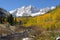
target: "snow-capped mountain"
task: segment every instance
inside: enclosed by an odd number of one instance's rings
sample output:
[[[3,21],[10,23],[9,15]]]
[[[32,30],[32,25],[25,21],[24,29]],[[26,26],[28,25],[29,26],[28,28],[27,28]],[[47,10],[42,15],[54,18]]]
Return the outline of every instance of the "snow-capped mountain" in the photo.
[[[18,17],[27,16],[35,16],[44,14],[49,11],[54,9],[57,8],[53,6],[49,8],[49,7],[41,9],[38,9],[31,5],[27,6],[24,6],[20,8],[18,8],[14,10],[10,11],[10,12],[14,17]]]

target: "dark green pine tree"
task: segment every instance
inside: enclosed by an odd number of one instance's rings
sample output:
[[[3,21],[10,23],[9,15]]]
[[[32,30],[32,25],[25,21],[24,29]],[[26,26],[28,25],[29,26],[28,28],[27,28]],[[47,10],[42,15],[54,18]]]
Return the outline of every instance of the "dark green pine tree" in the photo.
[[[14,24],[14,18],[11,13],[10,16],[9,15],[7,22],[8,20],[9,24],[13,26]]]

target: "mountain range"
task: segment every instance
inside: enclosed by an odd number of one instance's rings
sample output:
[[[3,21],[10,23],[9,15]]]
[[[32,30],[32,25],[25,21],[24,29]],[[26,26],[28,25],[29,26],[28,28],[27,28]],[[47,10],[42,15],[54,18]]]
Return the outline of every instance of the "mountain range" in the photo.
[[[11,15],[12,13],[13,17],[17,17],[28,16],[32,16],[32,17],[44,14],[50,11],[51,10],[55,9],[57,7],[53,6],[40,9],[37,8],[31,5],[27,6],[24,6],[20,8],[19,8],[9,11]]]

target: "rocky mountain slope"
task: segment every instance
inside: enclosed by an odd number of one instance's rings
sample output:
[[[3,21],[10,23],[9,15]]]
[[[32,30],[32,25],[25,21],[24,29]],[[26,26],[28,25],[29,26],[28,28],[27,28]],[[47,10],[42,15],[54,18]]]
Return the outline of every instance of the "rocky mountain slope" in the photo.
[[[14,9],[16,10],[9,11],[14,17],[18,17],[27,16],[35,16],[44,14],[51,10],[55,9],[57,7],[51,6],[53,7],[48,7],[41,9],[39,9],[31,5],[27,6],[24,6],[20,8]]]

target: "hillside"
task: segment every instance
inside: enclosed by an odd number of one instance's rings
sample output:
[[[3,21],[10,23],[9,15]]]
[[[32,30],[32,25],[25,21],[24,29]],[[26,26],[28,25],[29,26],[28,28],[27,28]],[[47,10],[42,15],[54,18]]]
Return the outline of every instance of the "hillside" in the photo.
[[[55,7],[57,8],[43,15],[32,17],[28,17],[20,18],[23,23],[24,26],[30,26],[39,25],[41,27],[47,28],[45,27],[49,28],[50,27],[57,27],[55,28],[59,27],[60,21],[60,6],[57,6],[59,7]]]
[[[9,39],[9,37],[11,37],[10,39],[13,40],[13,39],[16,39],[17,40],[18,38],[21,38],[22,37],[22,38],[25,37],[26,35],[28,35],[28,37],[31,37],[34,36],[34,38],[33,38],[34,40],[55,40],[56,38],[57,37],[60,36],[60,6],[57,6],[56,9],[52,10],[42,15],[39,15],[39,16],[34,16],[33,18],[32,16],[28,16],[29,17],[25,16],[25,17],[17,17],[15,18],[15,17],[12,17],[12,15],[5,19],[6,21],[5,23],[2,23],[0,24],[0,37],[2,35],[2,38],[4,38],[5,35],[6,39],[8,38]],[[9,19],[9,21],[7,21],[7,19]],[[12,26],[11,24],[13,24]],[[21,34],[23,34],[22,36]],[[12,35],[14,36],[12,37]],[[21,37],[19,37],[21,35]],[[6,22],[8,22],[6,23]],[[10,24],[10,23],[12,23]],[[19,36],[17,37],[17,36]],[[13,38],[13,37],[15,37]],[[4,22],[4,21],[3,21]],[[16,35],[17,35],[17,36]],[[11,39],[12,38],[12,39]],[[17,39],[16,39],[17,38]],[[5,40],[5,39],[4,40]]]

